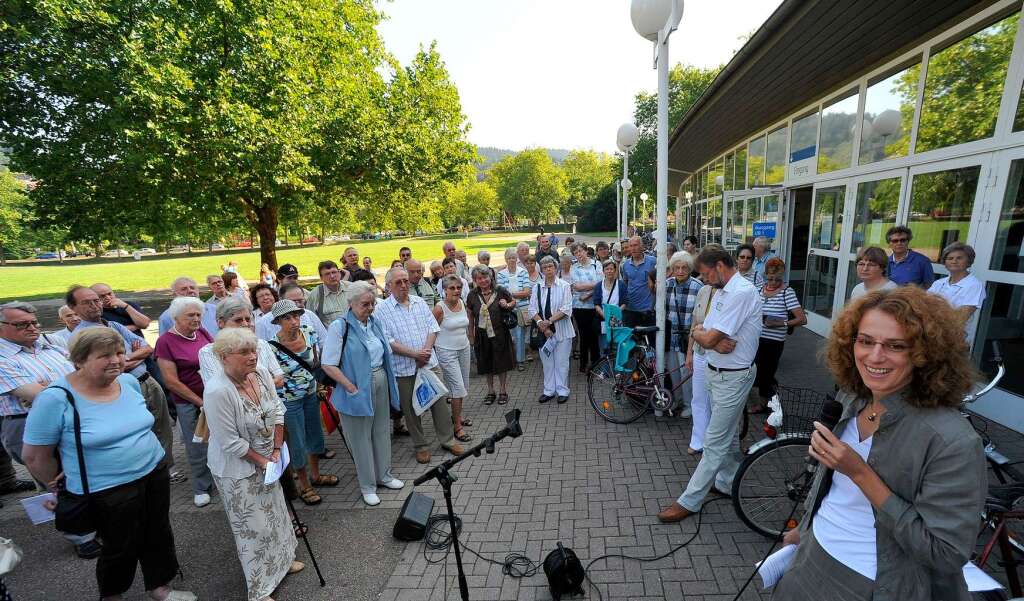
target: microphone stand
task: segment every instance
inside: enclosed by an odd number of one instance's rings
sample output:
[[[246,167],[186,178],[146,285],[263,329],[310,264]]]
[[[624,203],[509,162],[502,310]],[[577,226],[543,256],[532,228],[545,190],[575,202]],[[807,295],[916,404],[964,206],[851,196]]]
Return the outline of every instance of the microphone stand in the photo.
[[[484,449],[489,454],[493,454],[495,450],[495,443],[507,437],[517,438],[523,433],[519,422],[520,410],[515,409],[505,415],[506,421],[506,426],[485,439],[459,456],[453,457],[430,469],[414,481],[414,486],[418,486],[431,479],[436,479],[442,487],[448,513],[449,524],[451,532],[451,544],[454,546],[460,591],[462,601],[469,601],[468,583],[463,565],[452,499],[452,484],[458,479],[450,469],[470,456],[479,457]]]

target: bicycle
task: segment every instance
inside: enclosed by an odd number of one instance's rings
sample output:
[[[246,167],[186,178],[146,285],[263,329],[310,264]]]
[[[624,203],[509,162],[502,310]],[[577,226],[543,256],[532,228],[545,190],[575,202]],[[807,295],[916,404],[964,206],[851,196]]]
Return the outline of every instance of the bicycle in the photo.
[[[734,509],[742,521],[753,530],[771,539],[798,524],[804,513],[803,505],[812,485],[814,473],[808,466],[807,460],[813,422],[819,418],[821,407],[830,396],[816,391],[779,386],[777,395],[783,423],[776,429],[766,423],[765,430],[767,437],[750,447],[734,478],[732,493]],[[961,412],[981,435],[985,445],[986,460],[1002,483],[1007,475],[1020,483],[1019,474],[977,425],[965,407],[994,389],[1006,372],[997,345],[995,343],[993,360],[997,366],[996,375],[991,381],[978,387],[964,398]]]

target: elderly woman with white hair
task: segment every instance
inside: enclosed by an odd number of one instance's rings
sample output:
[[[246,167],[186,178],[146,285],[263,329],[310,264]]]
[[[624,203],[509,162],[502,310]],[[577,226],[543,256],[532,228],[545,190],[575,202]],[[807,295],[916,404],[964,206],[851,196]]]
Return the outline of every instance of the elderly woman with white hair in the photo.
[[[295,560],[297,540],[292,529],[280,480],[265,484],[265,473],[269,464],[281,462],[285,408],[276,391],[272,376],[267,370],[258,366],[257,338],[251,330],[244,328],[228,328],[220,331],[211,349],[222,365],[222,371],[205,389],[203,399],[210,432],[209,447],[209,465],[226,511],[247,585],[249,601],[273,601],[270,596],[286,575],[300,571],[305,565]]]
[[[200,325],[206,306],[197,298],[182,295],[171,302],[169,313],[173,320],[173,327],[158,338],[154,354],[172,401],[177,409],[178,422],[190,467],[191,479],[195,505],[201,507],[208,504],[213,487],[213,480],[207,464],[207,444],[193,442],[194,431],[203,404],[204,382],[200,372],[200,351],[213,342],[213,337]]]
[[[539,352],[543,368],[544,380],[543,394],[537,400],[541,403],[546,403],[554,399],[560,404],[567,402],[569,397],[568,376],[572,343],[575,333],[571,322],[573,297],[570,284],[557,276],[559,265],[555,259],[546,255],[540,261],[542,278],[533,291],[530,303],[531,318],[547,340],[544,347]]]
[[[668,319],[666,364],[674,384],[682,378],[689,376],[685,367],[690,331],[693,321],[693,312],[698,294],[703,285],[695,278],[691,276],[695,268],[695,258],[689,253],[683,251],[672,254],[668,266],[671,275],[666,282],[666,314]],[[674,391],[675,405],[682,408],[681,417],[692,416],[691,403],[693,395],[692,381],[688,379],[685,384]]]
[[[968,345],[973,342],[978,320],[978,312],[982,307],[986,298],[984,283],[969,271],[975,260],[976,252],[971,246],[959,241],[955,241],[944,248],[939,259],[950,273],[947,277],[936,280],[927,291],[944,298],[965,317]]]
[[[218,304],[216,311],[216,317],[219,329],[234,328],[242,328],[255,332],[255,321],[250,307],[239,299],[231,297]],[[272,376],[276,387],[282,387],[284,383],[284,375],[273,349],[266,340],[259,339],[257,344],[258,362],[259,367],[266,369]],[[200,374],[204,382],[209,383],[223,371],[221,363],[215,356],[211,344],[202,348],[199,354]]]
[[[528,308],[530,293],[528,274],[525,268],[519,264],[519,254],[516,248],[510,247],[505,250],[504,255],[506,263],[506,268],[495,273],[498,286],[507,290],[516,301],[516,312],[518,326],[511,331],[515,347],[517,367],[518,371],[523,371],[526,358],[526,333],[529,322]],[[529,249],[527,245],[527,256]]]
[[[355,464],[363,501],[371,507],[381,502],[376,492],[378,486],[396,490],[403,488],[405,483],[393,477],[391,470],[391,432],[390,409],[399,410],[400,406],[396,377],[392,366],[390,341],[384,326],[373,314],[377,299],[374,287],[366,282],[357,282],[348,289],[350,308],[348,313],[330,324],[322,358],[322,370],[336,382],[331,399],[333,405],[344,417],[341,426]]]

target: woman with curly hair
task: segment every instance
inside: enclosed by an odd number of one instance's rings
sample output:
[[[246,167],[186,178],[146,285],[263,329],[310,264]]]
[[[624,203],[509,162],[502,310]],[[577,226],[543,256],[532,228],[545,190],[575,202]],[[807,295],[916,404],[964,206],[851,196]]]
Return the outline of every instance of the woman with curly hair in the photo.
[[[784,535],[784,543],[799,545],[791,566],[775,588],[772,599],[792,601],[818,600],[824,590],[836,601],[878,599],[966,601],[970,599],[962,571],[975,545],[978,516],[982,510],[988,481],[981,439],[956,409],[975,379],[963,333],[963,319],[946,301],[910,285],[889,291],[874,291],[851,303],[835,321],[826,350],[827,363],[842,391],[838,398],[845,408],[833,432],[816,422],[809,455],[820,463],[800,526]]]

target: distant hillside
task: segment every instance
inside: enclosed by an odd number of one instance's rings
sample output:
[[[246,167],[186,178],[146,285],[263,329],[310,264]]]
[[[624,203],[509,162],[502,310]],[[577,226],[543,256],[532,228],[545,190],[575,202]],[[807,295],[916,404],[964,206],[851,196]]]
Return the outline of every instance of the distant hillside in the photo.
[[[518,153],[518,151],[491,147],[478,147],[477,152],[483,158],[483,162],[479,167],[480,170],[485,170],[494,164],[507,157]],[[546,149],[552,160],[557,164],[561,164],[565,159],[570,151],[563,149]]]

